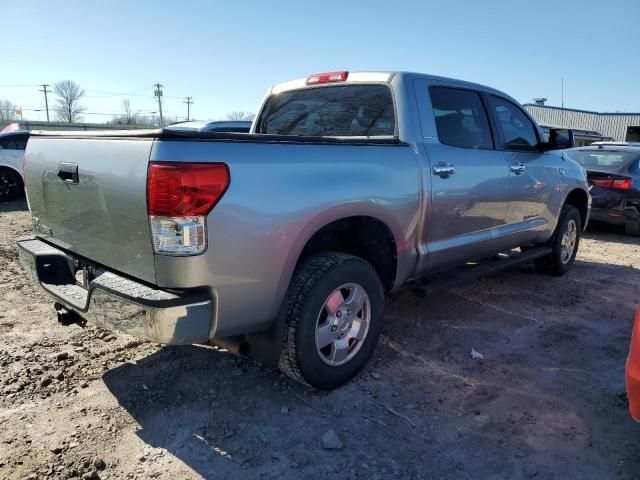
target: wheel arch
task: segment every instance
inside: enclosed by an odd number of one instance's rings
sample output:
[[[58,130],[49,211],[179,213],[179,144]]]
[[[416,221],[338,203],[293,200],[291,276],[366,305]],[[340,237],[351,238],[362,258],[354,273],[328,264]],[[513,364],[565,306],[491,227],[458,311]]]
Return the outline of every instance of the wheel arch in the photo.
[[[589,217],[589,193],[581,188],[574,188],[566,195],[562,203],[561,210],[566,205],[572,205],[577,209],[580,215],[582,231],[586,229]],[[558,217],[560,213],[558,212]]]

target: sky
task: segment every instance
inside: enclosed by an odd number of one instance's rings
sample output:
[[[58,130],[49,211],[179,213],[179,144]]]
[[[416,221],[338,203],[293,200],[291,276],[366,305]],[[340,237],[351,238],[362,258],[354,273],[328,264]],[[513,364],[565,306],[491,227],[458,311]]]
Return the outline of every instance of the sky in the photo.
[[[184,119],[187,110],[184,97],[192,96],[191,116],[198,119],[222,119],[231,111],[255,112],[267,89],[273,84],[326,71],[408,70],[457,78],[492,86],[527,104],[535,97],[546,97],[549,105],[561,105],[564,77],[564,103],[566,107],[599,111],[640,112],[640,61],[637,54],[640,43],[640,1],[633,0],[443,1],[390,1],[366,0],[264,1],[68,0],[60,1],[0,0],[3,45],[0,66],[0,97],[23,107],[25,118],[44,119],[44,98],[37,85],[71,78],[85,90],[85,121],[104,122],[123,112],[122,100],[129,99],[133,111],[148,115],[158,110],[153,94],[154,82],[164,84],[164,115]]]

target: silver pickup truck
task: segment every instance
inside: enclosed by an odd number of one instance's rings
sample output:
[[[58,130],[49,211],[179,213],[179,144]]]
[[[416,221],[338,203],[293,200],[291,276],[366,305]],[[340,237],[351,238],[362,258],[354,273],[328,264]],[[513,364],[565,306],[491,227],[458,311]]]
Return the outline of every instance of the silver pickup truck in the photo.
[[[558,276],[570,269],[590,213],[590,197],[584,168],[559,152],[573,143],[566,132],[552,130],[548,138],[515,100],[497,90],[471,83],[421,74],[398,72],[331,72],[276,85],[267,93],[249,133],[209,133],[173,130],[34,134],[28,144],[25,163],[26,189],[33,220],[33,236],[17,241],[23,265],[54,299],[61,323],[88,322],[166,344],[222,344],[276,364],[295,380],[318,389],[332,389],[348,381],[362,369],[375,348],[382,327],[384,295],[408,280],[515,248],[533,252],[537,269]]]

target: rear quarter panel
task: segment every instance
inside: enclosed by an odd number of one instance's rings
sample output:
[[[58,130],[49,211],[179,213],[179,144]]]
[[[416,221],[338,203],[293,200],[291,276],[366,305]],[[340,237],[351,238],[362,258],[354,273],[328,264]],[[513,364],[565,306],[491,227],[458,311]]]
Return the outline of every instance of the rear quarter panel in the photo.
[[[419,219],[419,178],[418,159],[413,148],[405,145],[396,146],[310,145],[275,143],[157,141],[150,156],[153,161],[182,161],[224,162],[229,165],[231,178],[229,189],[208,217],[208,249],[203,255],[189,258],[156,256],[156,273],[159,286],[167,288],[209,286],[216,301],[215,325],[212,331],[218,337],[250,332],[266,327],[277,314],[302,249],[311,236],[319,229],[335,220],[356,215],[370,216],[384,222],[392,232],[399,252],[396,284],[402,283],[412,272],[415,265],[415,232]]]

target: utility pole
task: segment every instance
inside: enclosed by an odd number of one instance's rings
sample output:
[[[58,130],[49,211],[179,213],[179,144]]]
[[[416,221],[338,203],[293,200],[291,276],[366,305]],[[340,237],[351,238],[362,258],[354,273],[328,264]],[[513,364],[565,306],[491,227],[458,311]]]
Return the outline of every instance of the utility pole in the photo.
[[[40,91],[44,93],[44,95],[46,111],[47,122],[49,122],[49,117],[48,100],[47,93],[48,95],[47,86],[48,88],[49,84],[42,84],[43,89],[41,90]]]
[[[162,98],[163,94],[162,89],[163,85],[157,83],[153,85],[157,88],[154,92],[154,97],[155,95],[158,99],[159,115],[160,123],[160,127],[164,126],[163,125],[163,121],[162,102]]]
[[[190,105],[193,104],[192,97],[186,97],[185,101],[182,103],[185,103],[187,106],[187,116],[186,121],[189,121],[190,119]]]

